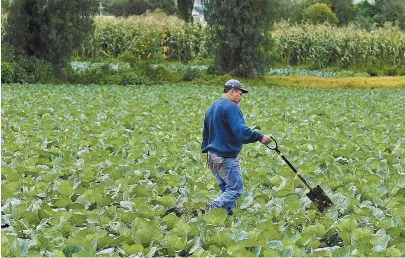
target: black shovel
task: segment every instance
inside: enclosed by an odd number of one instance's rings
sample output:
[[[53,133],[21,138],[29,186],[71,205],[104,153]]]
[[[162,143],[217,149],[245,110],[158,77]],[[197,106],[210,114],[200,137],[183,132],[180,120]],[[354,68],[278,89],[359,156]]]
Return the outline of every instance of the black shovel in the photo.
[[[308,188],[309,188],[310,192],[306,194],[313,203],[317,206],[317,210],[321,212],[325,211],[326,210],[333,205],[333,203],[330,199],[325,193],[322,188],[318,185],[314,188],[311,187],[306,181],[297,169],[292,165],[278,148],[278,145],[276,140],[271,136],[269,137],[274,141],[275,145],[274,147],[269,147],[268,145],[264,145],[268,148],[277,152],[280,156],[295,173],[303,182]]]

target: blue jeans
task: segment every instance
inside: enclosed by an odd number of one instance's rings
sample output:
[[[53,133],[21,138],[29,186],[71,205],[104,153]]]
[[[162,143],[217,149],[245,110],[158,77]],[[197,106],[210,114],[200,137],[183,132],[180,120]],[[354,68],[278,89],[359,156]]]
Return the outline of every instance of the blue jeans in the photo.
[[[209,152],[208,157],[208,166],[217,180],[218,185],[222,192],[222,194],[218,197],[210,204],[208,205],[208,209],[219,208],[223,208],[228,211],[228,214],[233,214],[231,209],[236,207],[236,200],[240,197],[243,192],[243,185],[240,167],[240,164],[238,158],[223,158]]]

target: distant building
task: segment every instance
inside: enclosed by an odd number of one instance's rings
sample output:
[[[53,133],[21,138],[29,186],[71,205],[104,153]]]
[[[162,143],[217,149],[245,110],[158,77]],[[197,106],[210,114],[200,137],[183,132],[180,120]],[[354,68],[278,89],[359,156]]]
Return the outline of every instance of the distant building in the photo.
[[[194,12],[202,13],[203,11],[203,5],[202,0],[194,0],[194,4],[193,11]]]
[[[206,22],[204,18],[203,10],[204,6],[202,2],[202,0],[194,0],[194,4],[192,12],[193,21],[194,23],[198,23],[205,27],[206,23]]]
[[[194,0],[194,3],[192,13],[193,21],[194,23],[198,23],[205,27],[206,23],[204,19],[203,8],[204,8],[203,1],[204,0]],[[177,0],[173,0],[173,1],[177,7]]]

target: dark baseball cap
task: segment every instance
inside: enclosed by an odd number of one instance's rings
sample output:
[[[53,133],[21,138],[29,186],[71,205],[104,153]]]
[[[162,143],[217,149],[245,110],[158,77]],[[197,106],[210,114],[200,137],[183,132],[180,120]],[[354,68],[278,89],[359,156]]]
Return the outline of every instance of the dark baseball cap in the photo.
[[[239,89],[244,93],[248,93],[248,90],[245,89],[239,81],[234,79],[231,79],[229,80],[225,83],[224,88],[232,88]]]

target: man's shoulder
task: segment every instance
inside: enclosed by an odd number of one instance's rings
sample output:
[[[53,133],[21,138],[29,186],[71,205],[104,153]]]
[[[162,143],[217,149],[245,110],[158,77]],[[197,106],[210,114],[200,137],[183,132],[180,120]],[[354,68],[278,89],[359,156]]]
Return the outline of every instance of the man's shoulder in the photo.
[[[226,99],[222,98],[220,98],[218,99],[211,104],[210,107],[211,108],[215,107],[216,108],[223,107],[225,105],[226,101]]]
[[[219,99],[218,98],[217,103],[220,105],[227,108],[239,108],[237,104],[231,101],[226,98],[223,97]]]
[[[219,109],[226,111],[231,110],[239,110],[239,108],[237,104],[227,99],[222,97],[223,98],[220,98],[211,104],[211,105],[208,110],[214,109],[218,110]]]
[[[228,111],[229,110],[233,111],[234,110],[240,110],[239,107],[236,103],[235,103],[231,101],[228,100],[224,101],[224,109]]]

